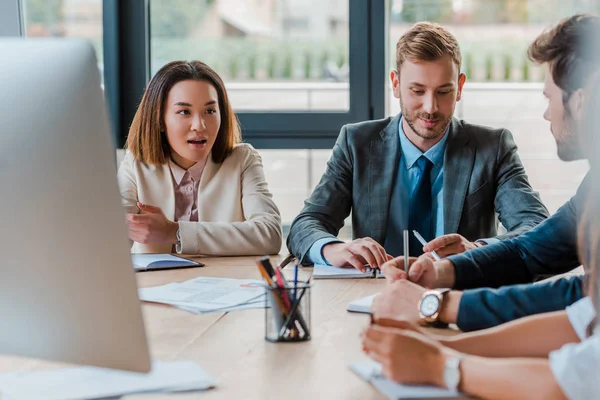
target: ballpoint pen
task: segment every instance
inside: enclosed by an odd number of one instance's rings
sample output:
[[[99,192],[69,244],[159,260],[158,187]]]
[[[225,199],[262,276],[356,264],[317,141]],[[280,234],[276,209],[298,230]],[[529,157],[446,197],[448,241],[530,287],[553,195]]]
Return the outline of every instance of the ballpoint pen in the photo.
[[[415,230],[413,230],[413,234],[422,245],[426,247],[427,243],[423,237]],[[438,254],[434,251],[430,251],[431,254],[435,260],[440,261],[441,259]]]
[[[406,273],[408,273],[409,261],[409,233],[408,229],[403,231],[404,249],[404,269]]]

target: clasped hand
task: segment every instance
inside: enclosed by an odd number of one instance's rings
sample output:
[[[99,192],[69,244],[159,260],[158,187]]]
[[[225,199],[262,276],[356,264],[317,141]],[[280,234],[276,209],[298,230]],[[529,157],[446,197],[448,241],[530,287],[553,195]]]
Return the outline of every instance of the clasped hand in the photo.
[[[160,244],[164,243],[173,244],[177,242],[176,232],[178,228],[178,224],[169,220],[160,208],[138,202],[137,206],[144,214],[126,214],[126,220],[128,227],[129,238],[136,242],[144,244]]]

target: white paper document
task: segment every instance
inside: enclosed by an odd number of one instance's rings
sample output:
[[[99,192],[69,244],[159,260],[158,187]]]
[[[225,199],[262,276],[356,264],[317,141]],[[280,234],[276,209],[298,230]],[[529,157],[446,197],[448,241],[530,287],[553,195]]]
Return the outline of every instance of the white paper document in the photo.
[[[370,383],[381,393],[390,400],[413,399],[444,399],[469,398],[464,395],[459,393],[455,393],[448,390],[432,386],[403,385],[390,380],[381,375],[381,365],[371,360],[356,362],[350,365],[351,370],[364,380]]]
[[[358,299],[350,302],[347,307],[347,311],[353,312],[364,313],[370,313],[370,311],[373,300],[377,294],[372,295]]]
[[[192,267],[199,267],[204,266],[204,264],[191,260],[186,259],[168,254],[132,254],[132,260],[133,266],[136,271],[156,270],[163,269],[179,268]]]
[[[342,279],[365,278],[384,278],[383,273],[378,269],[367,268],[366,272],[362,272],[352,267],[338,267],[321,264],[314,264],[312,277],[316,279]]]
[[[263,281],[258,280],[200,277],[180,283],[175,283],[154,287],[139,289],[139,298],[144,301],[168,304],[175,306],[187,311],[199,314],[211,312],[221,312],[254,308],[261,308],[265,306]]]
[[[12,400],[72,400],[97,399],[122,396],[137,393],[170,392],[201,390],[206,390],[216,385],[215,379],[208,374],[194,362],[190,361],[162,362],[156,360],[152,365],[152,371],[148,374],[93,367],[77,367],[65,369],[58,369],[22,372],[15,372],[0,374],[0,393]]]

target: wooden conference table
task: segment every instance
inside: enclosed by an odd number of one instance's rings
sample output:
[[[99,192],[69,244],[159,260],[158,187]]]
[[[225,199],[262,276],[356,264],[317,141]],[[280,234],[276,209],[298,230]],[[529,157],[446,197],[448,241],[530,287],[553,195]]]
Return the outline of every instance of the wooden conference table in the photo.
[[[152,357],[161,360],[193,360],[218,380],[217,388],[204,392],[127,396],[126,399],[275,399],[383,399],[379,393],[349,370],[349,363],[364,358],[359,335],[369,322],[368,315],[346,312],[347,305],[350,301],[379,292],[385,285],[384,279],[313,280],[311,303],[312,340],[300,343],[271,343],[264,340],[265,320],[263,308],[201,315],[196,315],[165,305],[143,303],[143,310]],[[199,276],[260,279],[253,257],[228,257],[224,258],[197,258],[207,266],[199,268],[137,273],[139,287],[147,287],[188,280]],[[34,369],[51,364],[42,361],[0,356],[0,372]],[[283,256],[273,256],[273,263],[279,263]]]

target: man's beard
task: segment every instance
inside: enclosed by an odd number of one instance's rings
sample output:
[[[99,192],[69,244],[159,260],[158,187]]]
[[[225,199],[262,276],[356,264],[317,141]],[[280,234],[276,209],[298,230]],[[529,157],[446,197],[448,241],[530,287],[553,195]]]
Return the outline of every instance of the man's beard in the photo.
[[[555,135],[551,125],[551,130],[557,144],[557,156],[563,161],[573,161],[582,159],[584,156],[581,146],[580,139],[577,133],[579,130],[575,121],[567,115],[564,122],[564,132],[558,137]]]
[[[402,100],[400,97],[400,104],[402,112],[402,116],[406,121],[409,126],[416,135],[424,139],[429,140],[433,140],[438,138],[444,134],[447,130],[450,123],[451,123],[452,115],[444,119],[442,115],[438,113],[428,114],[430,113],[421,113],[411,114],[407,112],[405,114]],[[439,128],[434,131],[429,130],[425,129],[420,131],[417,128],[415,123],[418,118],[421,118],[429,120],[440,120]]]

